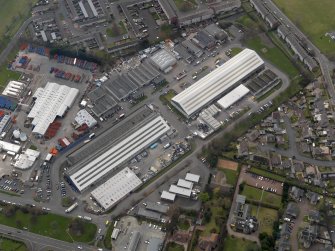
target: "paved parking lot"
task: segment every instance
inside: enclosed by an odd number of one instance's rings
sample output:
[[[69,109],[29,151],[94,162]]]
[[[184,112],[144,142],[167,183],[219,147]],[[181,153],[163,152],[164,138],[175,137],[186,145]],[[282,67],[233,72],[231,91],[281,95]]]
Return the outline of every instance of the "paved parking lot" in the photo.
[[[4,191],[16,193],[20,194],[24,194],[25,190],[24,189],[24,185],[22,181],[16,178],[11,177],[7,175],[0,177],[0,189],[4,190]]]
[[[241,178],[249,185],[263,189],[277,194],[282,195],[283,190],[282,183],[277,181],[273,180],[260,176],[251,173],[245,172],[241,172]]]
[[[127,216],[120,219],[120,221],[117,226],[121,231],[116,241],[113,241],[113,245],[115,248],[115,250],[123,250],[128,248],[129,242],[132,235],[137,230],[141,235],[139,243],[136,250],[139,251],[146,251],[148,245],[147,241],[151,238],[156,238],[165,239],[165,233],[161,231],[161,227],[156,224],[144,221],[140,225],[136,218],[129,216]]]

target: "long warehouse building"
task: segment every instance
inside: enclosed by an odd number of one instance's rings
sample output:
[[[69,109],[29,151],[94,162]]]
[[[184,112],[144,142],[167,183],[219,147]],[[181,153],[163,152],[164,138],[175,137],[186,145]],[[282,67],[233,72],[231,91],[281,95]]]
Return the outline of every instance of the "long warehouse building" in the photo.
[[[166,121],[159,115],[146,106],[144,106],[136,112],[130,115],[125,119],[113,127],[107,130],[81,149],[73,153],[68,156],[68,163],[73,166],[67,173],[68,181],[74,185],[79,192],[83,191],[112,172],[117,170],[121,165],[135,156],[169,131],[170,127]]]
[[[179,94],[172,98],[172,103],[185,117],[190,117],[201,110],[202,108],[230,91],[240,83],[260,69],[264,68],[264,62],[261,58],[255,51],[248,49],[244,49],[244,50],[229,60],[224,64],[209,74],[199,80],[191,86]]]

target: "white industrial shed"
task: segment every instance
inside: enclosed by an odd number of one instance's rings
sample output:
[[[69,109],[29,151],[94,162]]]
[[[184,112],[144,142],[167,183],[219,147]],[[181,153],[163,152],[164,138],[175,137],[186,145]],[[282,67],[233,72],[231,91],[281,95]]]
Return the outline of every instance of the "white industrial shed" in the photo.
[[[202,78],[184,91],[172,98],[172,104],[182,113],[187,117],[190,117],[201,109],[206,105],[230,90],[239,83],[259,69],[264,67],[264,62],[257,53],[249,49],[244,49],[244,50],[229,60],[224,64],[206,76]]]
[[[189,173],[187,173],[185,179],[185,180],[190,181],[195,183],[199,183],[200,177],[200,176],[195,174]]]
[[[81,125],[85,124],[90,128],[91,128],[97,124],[97,122],[94,118],[87,110],[83,109],[76,114],[75,119],[74,119],[77,124],[81,126]]]
[[[23,83],[16,81],[10,81],[2,93],[2,95],[18,98],[19,98],[23,91],[26,85]]]
[[[189,181],[187,181],[183,179],[179,179],[177,185],[177,186],[189,189],[192,189],[193,187],[193,183]]]
[[[171,185],[169,189],[169,192],[178,195],[185,197],[190,198],[192,191],[191,189],[188,189],[180,187],[175,185]]]
[[[127,167],[122,170],[116,174],[104,183],[95,189],[91,193],[92,197],[106,210],[110,209],[112,207],[123,198],[132,191],[141,185],[142,181],[137,177],[135,173],[131,171],[128,167]]]
[[[166,191],[162,191],[161,198],[163,200],[167,200],[172,202],[176,201],[175,200],[176,195],[173,193],[171,193]]]
[[[35,103],[33,107],[27,117],[32,119],[33,131],[31,131],[35,134],[43,136],[47,130],[50,124],[54,121],[57,116],[62,117],[65,113],[73,104],[79,92],[79,90],[75,88],[71,88],[67,86],[51,82],[48,82],[44,88],[38,88],[35,93],[33,97],[35,99]]]
[[[16,144],[14,144],[4,141],[0,141],[0,152],[3,151],[18,153],[21,149],[21,146]]]
[[[221,108],[226,109],[228,108],[232,105],[238,101],[250,92],[250,90],[242,84],[238,86],[226,95],[217,101],[217,102]]]
[[[84,164],[80,162],[73,168],[74,172],[70,171],[69,178],[79,191],[83,191],[105,175],[114,170],[122,164],[147,147],[165,134],[170,130],[170,127],[162,117],[154,114],[152,117],[139,127],[134,128],[130,131],[122,135],[118,135],[119,138],[115,135],[116,142],[112,145],[104,152],[93,159],[89,162]],[[94,139],[98,140],[99,138]]]
[[[170,53],[166,50],[165,49],[161,49],[152,56],[150,58],[155,66],[162,71],[166,73],[172,70],[172,66],[174,66],[177,62],[176,58]]]

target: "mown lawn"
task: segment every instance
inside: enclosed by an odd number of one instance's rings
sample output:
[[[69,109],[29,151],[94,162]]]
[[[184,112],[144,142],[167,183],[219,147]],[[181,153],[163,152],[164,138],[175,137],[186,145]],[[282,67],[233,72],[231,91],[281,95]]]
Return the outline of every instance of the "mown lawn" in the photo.
[[[250,241],[245,240],[236,238],[233,238],[229,236],[225,239],[224,244],[224,246],[223,251],[243,251],[254,250],[251,248],[256,248],[257,246],[257,244]]]
[[[50,213],[36,216],[34,216],[30,213],[24,213],[20,210],[17,210],[14,216],[8,217],[2,213],[0,215],[0,222],[5,225],[21,229],[28,228],[28,231],[38,234],[61,240],[71,242],[75,241],[84,242],[88,242],[92,241],[95,235],[97,229],[96,225],[88,222],[83,222],[84,228],[84,233],[78,236],[71,236],[68,231],[69,226],[72,220],[73,219],[62,216],[53,214]]]
[[[267,191],[262,192],[262,190],[248,185],[245,185],[245,186],[243,190],[242,195],[244,195],[248,198],[246,199],[257,201],[261,201],[265,203],[270,204],[274,206],[281,207],[281,196],[275,194]],[[263,192],[263,196],[262,194]]]
[[[7,69],[7,65],[4,65],[0,66],[0,91],[2,91],[7,85],[10,80],[18,80],[21,74],[17,72],[12,71]]]
[[[225,175],[227,184],[234,186],[236,184],[238,176],[238,172],[233,170],[225,169],[220,169]]]
[[[271,48],[267,46],[262,42],[261,38],[257,36],[250,39],[246,41],[246,46],[254,50],[263,58],[268,61],[279,69],[285,73],[291,78],[295,77],[300,73],[297,69],[286,56],[280,49],[275,46]]]
[[[310,0],[274,0],[278,7],[307,35],[318,48],[324,53],[334,58],[335,56],[335,41],[332,40],[324,35],[328,32],[334,32],[335,22],[335,17],[334,13],[335,7],[335,0],[324,0],[320,1]]]
[[[0,236],[0,250],[9,251],[28,251],[27,247],[26,246],[23,242],[15,241],[17,240],[12,240],[2,236]]]
[[[166,249],[164,250],[169,251],[184,251],[184,247],[183,246],[173,242],[169,242],[171,243],[168,243]]]
[[[260,224],[259,227],[259,232],[261,233],[265,232],[269,234],[270,235],[272,235],[273,229],[273,223],[277,220],[278,216],[278,212],[277,210],[263,207],[260,207],[258,210],[258,207],[254,205],[252,205],[252,209],[251,214],[255,216],[257,216],[257,210],[258,212],[258,216],[257,218]]]

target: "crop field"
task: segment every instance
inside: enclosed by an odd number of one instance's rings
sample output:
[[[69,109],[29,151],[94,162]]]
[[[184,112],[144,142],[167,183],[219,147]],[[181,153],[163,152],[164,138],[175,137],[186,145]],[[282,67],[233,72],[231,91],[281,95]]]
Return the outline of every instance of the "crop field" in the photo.
[[[335,17],[334,13],[335,5],[335,0],[324,0],[320,1],[310,0],[273,0],[281,10],[305,33],[320,50],[331,58],[335,58],[335,41],[330,39],[330,37],[324,35],[328,32],[335,32]]]

